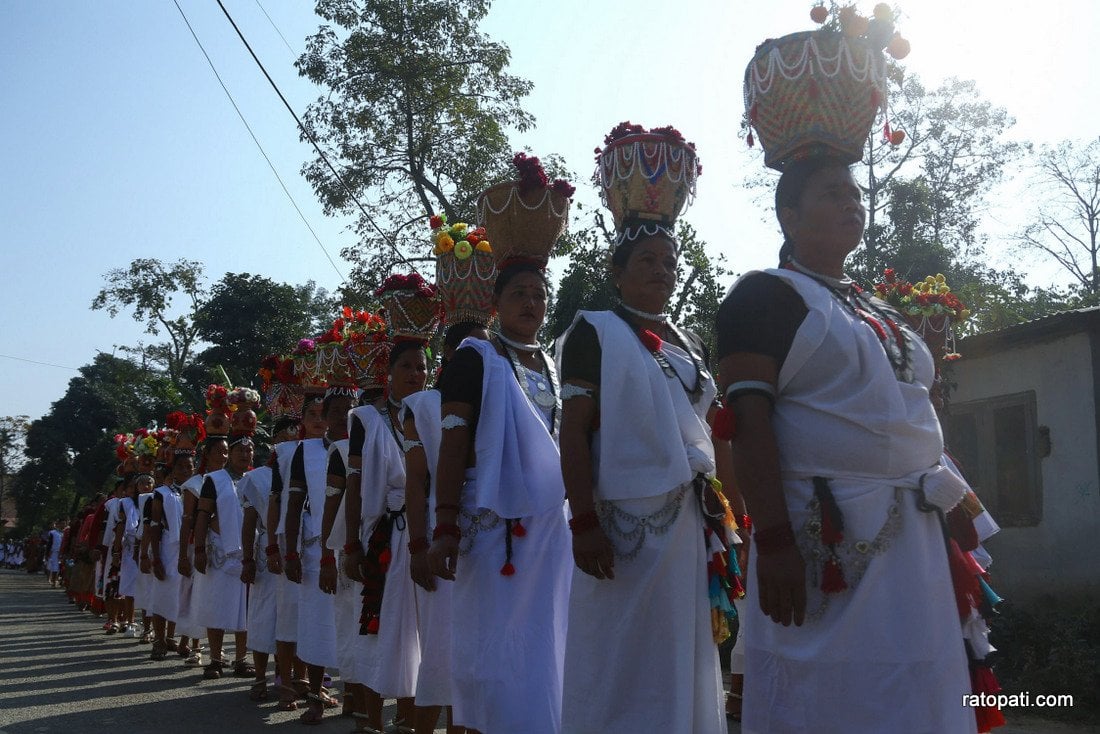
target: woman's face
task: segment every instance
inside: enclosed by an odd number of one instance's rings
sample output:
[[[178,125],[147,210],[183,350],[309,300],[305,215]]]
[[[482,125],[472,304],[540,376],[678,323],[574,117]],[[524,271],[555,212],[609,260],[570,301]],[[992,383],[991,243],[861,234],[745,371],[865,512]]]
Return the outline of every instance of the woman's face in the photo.
[[[304,409],[301,425],[305,439],[322,438],[327,430],[328,425],[321,400],[310,400]]]
[[[136,493],[141,494],[151,492],[153,488],[154,480],[152,477],[146,476],[142,476],[136,480]]]
[[[507,283],[500,295],[495,297],[498,320],[502,331],[528,341],[533,341],[544,320],[547,307],[547,293],[545,284],[540,274],[534,272],[526,271],[517,274]]]
[[[423,348],[406,349],[398,358],[391,368],[389,374],[391,394],[395,400],[400,400],[409,395],[424,389],[428,371],[426,354]]]
[[[663,311],[676,286],[678,257],[674,244],[667,237],[653,236],[639,241],[634,245],[624,267],[613,269],[613,277],[621,298],[626,305],[656,314]]]
[[[863,234],[866,213],[862,199],[862,193],[848,168],[839,166],[818,170],[811,175],[797,207],[784,207],[780,212],[780,220],[797,253],[812,251],[831,260],[838,257],[841,261],[858,246]]]
[[[250,440],[237,442],[228,453],[228,468],[236,474],[243,474],[252,464],[254,453],[254,447]]]
[[[206,459],[206,469],[207,473],[219,470],[225,467],[228,457],[229,451],[227,442],[223,439],[208,444]]]

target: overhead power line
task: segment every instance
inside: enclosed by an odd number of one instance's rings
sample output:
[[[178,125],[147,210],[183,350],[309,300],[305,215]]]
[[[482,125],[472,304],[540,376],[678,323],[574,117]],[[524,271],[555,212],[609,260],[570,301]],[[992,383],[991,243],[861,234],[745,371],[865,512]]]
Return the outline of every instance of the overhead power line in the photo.
[[[397,257],[398,261],[410,266],[415,271],[419,272],[413,263],[403,255],[392,240],[376,222],[354,192],[334,166],[325,152],[321,147],[290,104],[262,63],[224,5],[222,0],[217,0],[218,4],[248,51],[288,111],[294,119],[300,131],[309,141],[332,174],[361,212],[369,224],[377,231],[379,235],[393,250]]]
[[[261,3],[260,0],[255,0],[257,5],[265,16],[273,28],[282,40],[284,44],[293,56],[296,56],[296,53],[280,30]]]
[[[268,155],[224,82],[178,1],[173,0],[191,34],[227,97],[285,193],[304,224],[311,234],[342,282],[347,280],[306,218]]]
[[[40,361],[4,354],[0,354],[0,358],[8,359],[27,363],[58,368],[73,371],[79,371],[79,369],[47,362]]]

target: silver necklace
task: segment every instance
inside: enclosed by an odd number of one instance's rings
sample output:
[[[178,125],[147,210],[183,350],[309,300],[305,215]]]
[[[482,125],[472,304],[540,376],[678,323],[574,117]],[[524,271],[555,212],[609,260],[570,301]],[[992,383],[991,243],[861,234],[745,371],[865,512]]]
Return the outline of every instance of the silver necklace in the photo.
[[[664,313],[649,313],[632,307],[624,302],[620,301],[620,307],[627,312],[633,315],[648,321],[660,323],[664,323],[668,321],[668,315]]]
[[[520,372],[518,382],[529,399],[544,409],[550,409],[557,407],[557,399],[549,379],[544,371],[535,371],[523,365],[513,350],[509,348],[509,359]],[[536,389],[532,391],[530,385],[533,381]]]
[[[792,258],[789,261],[790,265],[797,271],[822,282],[833,289],[842,291],[850,289],[854,282],[850,277],[846,276],[839,278],[829,276],[819,273],[808,268]]]
[[[527,344],[507,338],[503,333],[497,332],[496,335],[500,340],[503,343],[515,349],[528,352],[541,352],[542,346],[537,343]]]

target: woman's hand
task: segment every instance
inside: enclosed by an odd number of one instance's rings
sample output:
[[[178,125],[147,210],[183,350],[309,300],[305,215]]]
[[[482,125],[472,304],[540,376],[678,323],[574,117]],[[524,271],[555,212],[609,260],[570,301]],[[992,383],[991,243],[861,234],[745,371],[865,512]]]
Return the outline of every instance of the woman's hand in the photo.
[[[148,557],[144,557],[140,559],[139,569],[141,573],[148,574],[152,572],[152,560]]]
[[[182,576],[190,578],[192,573],[191,562],[187,557],[185,548],[181,548],[180,556],[177,565],[177,571]]]
[[[601,527],[597,526],[573,535],[572,544],[574,560],[577,566],[581,571],[598,579],[614,580],[614,552],[610,541]]]
[[[166,578],[166,573],[162,561],[159,559],[154,559],[152,565],[152,570],[153,574],[158,581],[164,581]]]
[[[199,572],[205,574],[207,569],[207,559],[206,548],[201,546],[196,546],[194,553],[194,569]]]
[[[242,562],[242,570],[240,576],[241,582],[245,584],[251,584],[255,582],[256,576],[256,565],[254,559],[244,559]]]
[[[331,564],[322,563],[320,569],[318,585],[322,592],[328,594],[335,594],[337,589],[338,577],[337,569],[335,563]]]
[[[276,552],[276,553],[267,554],[267,567],[270,572],[276,575],[282,575],[284,571],[282,559],[280,554]]]
[[[442,535],[434,540],[428,552],[428,559],[429,569],[432,574],[446,580],[454,580],[459,554],[459,539],[450,535]]]
[[[788,626],[793,622],[797,626],[802,626],[805,617],[806,593],[805,564],[797,548],[793,546],[767,553],[757,553],[756,565],[757,571],[756,578],[760,607],[762,612],[776,623]]]
[[[361,567],[363,560],[363,554],[361,550],[357,550],[346,554],[344,558],[344,573],[350,579],[357,582],[363,582]]]
[[[302,568],[300,558],[292,558],[285,561],[285,570],[286,578],[293,583],[300,584],[302,580]]]
[[[418,586],[429,592],[433,592],[437,586],[429,564],[428,552],[419,552],[411,556],[410,561],[410,571],[412,579]]]

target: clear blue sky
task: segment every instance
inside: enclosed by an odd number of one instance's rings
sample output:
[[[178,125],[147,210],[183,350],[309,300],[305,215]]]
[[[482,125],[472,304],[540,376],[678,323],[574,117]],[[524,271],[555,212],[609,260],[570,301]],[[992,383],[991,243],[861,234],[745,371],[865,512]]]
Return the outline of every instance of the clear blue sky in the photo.
[[[126,315],[115,319],[88,309],[106,271],[140,257],[201,260],[212,282],[226,272],[253,272],[293,284],[311,280],[331,290],[342,281],[287,199],[204,60],[171,0],[71,2],[56,0],[7,0],[0,4],[0,328],[0,414],[40,416],[63,394],[74,369],[118,345],[153,339]],[[748,151],[736,136],[742,111],[741,82],[744,67],[760,40],[812,27],[805,0],[758,3],[712,0],[614,2],[498,0],[482,30],[512,47],[512,71],[536,83],[528,105],[539,127],[513,144],[563,155],[583,183],[591,170],[593,149],[612,126],[625,118],[649,126],[672,123],[697,143],[705,168],[696,205],[686,217],[737,272],[772,264],[778,241],[769,216],[742,186],[746,173],[761,169],[758,151]],[[901,29],[914,45],[905,66],[932,83],[952,75],[976,79],[982,93],[1018,118],[1012,136],[1036,142],[1095,136],[1099,130],[1093,49],[1100,11],[1086,0],[1063,2],[908,0]],[[180,0],[198,35],[292,194],[343,273],[339,249],[355,242],[346,220],[328,219],[298,171],[311,152],[213,0]],[[300,112],[319,92],[297,76],[292,63],[320,21],[305,0],[223,0],[294,107]],[[1001,191],[985,220],[995,243],[1027,214],[1018,202],[1022,173]],[[1035,279],[1049,283],[1056,271],[1035,263]],[[582,185],[581,200],[595,206],[595,194]]]

